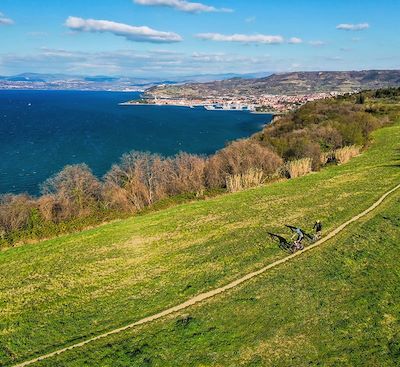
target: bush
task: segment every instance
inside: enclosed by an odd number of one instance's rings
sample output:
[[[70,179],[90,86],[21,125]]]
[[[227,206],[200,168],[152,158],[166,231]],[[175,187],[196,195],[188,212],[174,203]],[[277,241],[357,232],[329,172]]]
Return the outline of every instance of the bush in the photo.
[[[247,139],[234,142],[218,152],[208,160],[206,167],[206,182],[209,188],[226,187],[226,177],[232,175],[244,175],[251,169],[262,171],[266,176],[275,173],[278,168],[282,165],[283,161],[275,152],[251,139]]]
[[[194,155],[181,152],[174,158],[169,161],[171,165],[170,172],[170,179],[168,185],[168,191],[170,195],[173,195],[185,193],[190,193],[201,194],[205,188],[205,168],[206,162],[204,158]]]
[[[334,123],[329,123],[325,126],[317,126],[313,127],[312,132],[313,140],[318,143],[323,151],[327,151],[339,148],[339,147],[343,146],[343,138],[341,134],[337,129],[338,128],[333,127]]]
[[[205,170],[205,160],[204,158],[186,153],[181,153],[173,158],[165,158],[155,154],[137,152],[133,151],[123,156],[120,164],[114,165],[104,178],[103,196],[108,206],[122,211],[135,212],[153,204],[158,201],[172,195],[177,195],[183,193],[200,193],[204,190]]]
[[[68,165],[61,171],[44,182],[41,189],[47,200],[47,208],[42,201],[42,211],[47,217],[56,222],[61,220],[88,215],[97,207],[100,197],[101,189],[101,185],[99,181],[93,174],[86,164]]]
[[[30,223],[31,216],[36,207],[35,201],[29,196],[25,194],[14,195],[10,194],[5,194],[7,195],[0,196],[0,234],[2,238],[5,238],[10,232],[23,229],[28,227]]]
[[[58,203],[56,198],[55,195],[42,195],[37,201],[39,211],[42,217],[45,221],[49,221],[58,222],[61,217],[62,217],[60,214],[62,209],[60,204]]]
[[[104,178],[103,196],[107,206],[119,210],[130,212],[138,211],[167,196],[167,184],[170,174],[170,166],[168,161],[158,155],[133,151],[122,156],[120,164],[114,165]]]
[[[253,139],[275,151],[287,161],[310,157],[314,160],[311,167],[315,170],[319,169],[321,153],[341,148],[348,145],[355,145],[362,146],[367,143],[371,132],[388,122],[384,117],[377,119],[376,105],[372,108],[369,99],[367,107],[362,104],[354,104],[354,100],[366,100],[365,93],[362,97],[356,96],[355,98],[351,96],[327,100],[321,100],[306,104],[295,111],[290,113],[264,128],[263,132],[255,135]]]

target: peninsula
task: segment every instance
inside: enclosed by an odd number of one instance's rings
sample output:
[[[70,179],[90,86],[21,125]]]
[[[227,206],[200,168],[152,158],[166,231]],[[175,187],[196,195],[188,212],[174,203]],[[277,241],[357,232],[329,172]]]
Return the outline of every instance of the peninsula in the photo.
[[[308,102],[348,94],[358,93],[362,90],[400,86],[400,70],[369,70],[368,71],[324,72],[299,72],[276,74],[261,78],[234,78],[204,83],[162,84],[146,89],[142,99],[125,102],[122,105],[150,105],[194,107],[201,106],[209,110],[227,110],[272,113],[284,113],[295,109]]]

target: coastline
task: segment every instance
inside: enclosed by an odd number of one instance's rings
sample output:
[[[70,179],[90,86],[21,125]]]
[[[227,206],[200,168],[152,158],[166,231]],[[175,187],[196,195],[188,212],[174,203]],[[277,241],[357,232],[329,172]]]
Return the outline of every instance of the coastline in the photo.
[[[6,174],[0,175],[0,192],[39,194],[39,185],[64,166],[81,162],[89,165],[97,177],[101,177],[123,154],[132,150],[153,152],[166,156],[173,156],[182,150],[191,154],[208,155],[224,147],[226,142],[248,137],[260,130],[260,126],[270,121],[271,116],[230,113],[211,113],[200,107],[190,108],[181,104],[175,107],[124,107],[117,104],[131,99],[140,98],[139,94],[129,94],[114,92],[30,91],[0,91],[0,103],[2,107],[0,134],[3,138],[0,142],[0,150],[10,163],[3,162],[3,169]],[[57,160],[41,153],[45,148],[52,152],[57,151]],[[48,139],[41,139],[48,136],[53,128],[59,132]],[[71,141],[78,151],[71,154]],[[22,119],[18,116],[26,113],[30,119]],[[6,139],[9,133],[13,133],[13,139]],[[94,148],[88,150],[88,144]],[[27,138],[32,143],[26,144]]]
[[[203,108],[209,111],[215,111],[238,112],[248,112],[252,114],[267,115],[272,115],[274,116],[280,112],[275,111],[258,111],[248,108],[243,109],[233,108],[216,108],[210,109],[206,107],[210,104],[189,104],[179,103],[156,103],[158,102],[147,103],[131,101],[123,102],[117,104],[120,106],[152,106],[169,107],[167,106],[174,107],[180,107],[191,108],[191,109],[199,107]]]
[[[163,107],[164,106],[169,107],[167,106],[176,107],[184,107],[189,108],[200,107],[202,106],[193,106],[178,104],[165,104],[147,103],[136,103],[126,102],[122,102],[117,104],[120,106],[159,106]]]

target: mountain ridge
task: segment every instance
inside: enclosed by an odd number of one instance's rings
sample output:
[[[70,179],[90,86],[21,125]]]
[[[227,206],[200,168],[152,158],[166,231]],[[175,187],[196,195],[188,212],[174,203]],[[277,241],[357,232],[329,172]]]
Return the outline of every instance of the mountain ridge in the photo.
[[[220,81],[216,81],[203,83],[192,83],[176,86],[168,86],[162,85],[149,88],[146,93],[150,96],[163,96],[175,98],[221,95],[237,95],[246,94],[251,95],[270,94],[281,95],[304,94],[324,92],[339,92],[343,93],[357,91],[365,89],[373,89],[387,87],[395,87],[400,86],[400,70],[364,70],[360,71],[321,71],[277,73],[261,78],[248,79],[240,78],[233,78]]]

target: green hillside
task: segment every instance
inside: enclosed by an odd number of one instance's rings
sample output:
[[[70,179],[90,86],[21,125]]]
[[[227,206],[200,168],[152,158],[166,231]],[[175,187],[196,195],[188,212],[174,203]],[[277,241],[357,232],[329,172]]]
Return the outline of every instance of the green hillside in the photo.
[[[346,165],[328,167],[315,174],[201,202],[189,203],[165,210],[111,223],[97,228],[32,245],[8,249],[0,254],[0,365],[11,365],[124,325],[177,304],[199,293],[225,284],[286,255],[266,236],[266,230],[285,234],[283,224],[294,224],[309,228],[317,217],[323,221],[326,231],[331,230],[368,207],[385,192],[400,182],[400,124],[375,131],[372,147]],[[40,363],[47,366],[206,365],[220,366],[231,365],[316,365],[321,358],[329,365],[360,365],[364,349],[369,351],[371,364],[391,366],[400,353],[395,334],[399,324],[394,294],[398,293],[398,252],[399,224],[398,193],[368,218],[369,222],[357,224],[329,243],[231,292],[187,311],[190,316],[181,315],[121,334]],[[371,240],[363,230],[371,227],[373,231]],[[383,349],[377,346],[386,341]]]
[[[276,269],[226,294],[191,309],[150,325],[131,330],[39,364],[38,366],[227,366],[372,366],[398,366],[400,362],[400,281],[399,251],[400,225],[400,193],[396,193],[378,210],[324,246]]]

